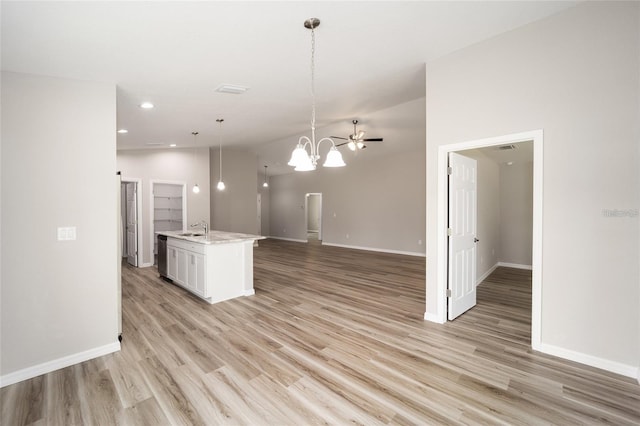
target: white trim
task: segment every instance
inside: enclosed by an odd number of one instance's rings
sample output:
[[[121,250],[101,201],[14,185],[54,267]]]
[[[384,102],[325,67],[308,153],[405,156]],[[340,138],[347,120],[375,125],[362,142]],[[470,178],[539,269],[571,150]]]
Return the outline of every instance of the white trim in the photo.
[[[532,265],[528,265],[512,263],[504,262],[497,262],[496,266],[513,268],[527,270],[533,270],[533,269]]]
[[[526,132],[444,145],[438,147],[437,212],[436,290],[437,304],[436,312],[427,314],[432,322],[444,323],[446,319],[446,301],[445,294],[447,286],[446,278],[447,262],[446,237],[447,197],[447,181],[446,176],[447,160],[449,152],[507,144],[512,144],[529,141],[533,141],[534,147],[533,194],[533,230],[532,253],[532,336],[531,344],[534,351],[539,349],[541,342],[541,318],[542,272],[543,204],[543,129]]]
[[[437,315],[431,313],[425,312],[424,316],[424,320],[436,323],[443,324],[446,322],[444,321],[442,321],[440,317]]]
[[[144,263],[139,266],[141,268],[151,267],[155,265],[152,263]]]
[[[143,263],[144,255],[143,234],[144,224],[144,220],[142,212],[143,184],[143,180],[140,178],[129,178],[121,177],[121,183],[136,183],[136,203],[137,215],[136,219],[137,225],[137,243],[138,247],[137,258],[137,267],[140,267]]]
[[[0,388],[48,373],[73,365],[115,352],[120,351],[121,348],[119,340],[106,345],[63,357],[50,361],[10,373],[0,377]]]
[[[243,296],[250,296],[255,295],[255,290],[253,289],[249,290],[245,290],[243,294],[245,295]]]
[[[498,261],[494,266],[493,266],[486,272],[480,277],[476,279],[476,286],[478,286],[480,284],[492,273],[500,266]]]
[[[267,238],[272,239],[274,239],[287,241],[296,242],[305,243],[309,242],[307,240],[297,239],[288,238],[275,236],[270,236]]]
[[[591,355],[544,343],[540,343],[538,351],[546,354],[555,356],[580,363],[632,378],[637,378],[640,373],[640,368],[634,366],[621,363],[601,358]]]
[[[322,224],[323,220],[322,199],[322,193],[315,192],[311,193],[305,193],[305,227],[307,235],[309,231],[308,226],[308,196],[313,195],[319,196],[319,202],[320,218],[318,226],[318,240],[322,241]],[[308,238],[306,241],[308,242]]]
[[[404,251],[377,248],[358,246],[339,244],[331,243],[327,243],[323,241],[322,245],[338,247],[353,249],[370,251],[386,253],[421,257],[425,257],[426,255],[425,253]]]

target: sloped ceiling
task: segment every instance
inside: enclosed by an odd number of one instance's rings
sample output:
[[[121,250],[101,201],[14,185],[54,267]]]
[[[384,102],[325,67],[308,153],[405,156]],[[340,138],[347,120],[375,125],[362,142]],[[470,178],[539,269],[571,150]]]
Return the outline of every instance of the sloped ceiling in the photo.
[[[316,80],[318,127],[344,122],[345,134],[350,130],[352,118],[425,96],[424,63],[463,47],[572,7],[577,2],[419,2],[267,2],[14,2],[2,1],[2,70],[85,80],[111,82],[117,85],[117,128],[126,128],[130,133],[117,136],[119,150],[149,147],[148,143],[176,144],[180,147],[193,146],[192,130],[199,131],[198,145],[215,146],[222,139],[224,145],[252,149],[291,136],[292,147],[298,136],[309,132],[310,108],[310,31],[303,27],[304,20],[313,16],[322,20],[316,32]],[[243,95],[221,94],[214,89],[224,83],[248,86],[249,90]],[[137,106],[144,101],[154,102],[155,109],[145,111]],[[225,118],[222,134],[218,131],[215,118]]]

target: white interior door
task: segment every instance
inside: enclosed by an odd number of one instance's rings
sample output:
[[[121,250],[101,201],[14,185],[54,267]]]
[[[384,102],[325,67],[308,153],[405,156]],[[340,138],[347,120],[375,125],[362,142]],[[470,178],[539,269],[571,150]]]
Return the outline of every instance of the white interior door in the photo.
[[[477,164],[476,160],[454,153],[449,153],[449,178],[448,195],[449,199],[448,218],[448,291],[448,319],[452,320],[476,305],[476,252],[477,194]]]
[[[127,260],[129,264],[138,267],[138,262],[137,255],[138,249],[137,242],[138,240],[137,235],[138,231],[137,226],[137,184],[134,182],[128,182],[126,185],[126,198],[127,224],[126,228],[127,240]]]

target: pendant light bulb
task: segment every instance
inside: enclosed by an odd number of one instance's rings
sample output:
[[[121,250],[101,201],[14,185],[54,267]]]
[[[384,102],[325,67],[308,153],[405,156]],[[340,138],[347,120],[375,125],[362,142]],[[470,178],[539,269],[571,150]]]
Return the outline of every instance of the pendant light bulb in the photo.
[[[265,188],[268,188],[269,186],[268,182],[267,181],[267,165],[264,166],[265,170],[264,177],[264,181],[262,186]]]
[[[218,122],[219,126],[219,131],[220,135],[219,136],[220,140],[219,151],[219,180],[217,185],[217,189],[220,191],[224,190],[226,186],[225,185],[222,179],[222,123],[225,119],[217,119],[216,122]]]
[[[192,131],[191,133],[194,137],[194,162],[197,162],[197,135],[200,133],[196,131]],[[197,183],[195,183],[192,189],[193,194],[197,194],[201,191]]]

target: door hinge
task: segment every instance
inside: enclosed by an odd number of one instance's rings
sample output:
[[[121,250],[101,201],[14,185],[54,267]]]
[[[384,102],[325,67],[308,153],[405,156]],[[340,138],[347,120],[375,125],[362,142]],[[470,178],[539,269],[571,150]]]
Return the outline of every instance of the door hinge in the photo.
[[[451,291],[452,290],[448,289],[446,291],[446,297],[451,297],[452,295]]]
[[[448,175],[452,175],[452,167],[447,167],[447,173]]]
[[[451,228],[447,228],[447,236],[451,236],[452,234],[452,230]]]

